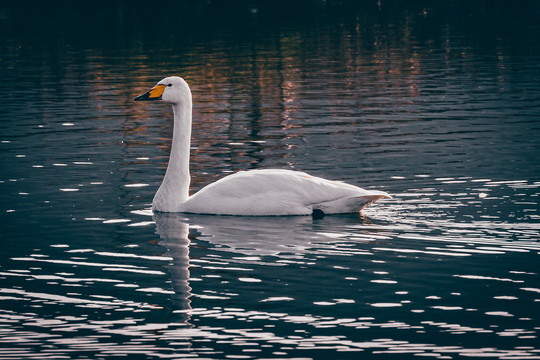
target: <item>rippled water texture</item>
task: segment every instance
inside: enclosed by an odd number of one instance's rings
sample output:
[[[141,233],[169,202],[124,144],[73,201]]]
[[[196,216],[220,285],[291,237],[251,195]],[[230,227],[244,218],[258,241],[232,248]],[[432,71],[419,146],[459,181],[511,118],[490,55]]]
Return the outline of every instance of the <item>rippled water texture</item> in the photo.
[[[310,3],[303,8],[294,1],[283,11],[266,6],[220,8],[211,1],[192,9],[187,2],[157,4],[149,9],[136,2],[89,9],[32,7],[15,4],[0,6],[0,94],[0,359],[144,359],[149,358],[265,359],[272,358],[353,359],[464,358],[539,359],[540,299],[539,255],[540,133],[540,10],[536,2],[417,2]],[[277,168],[295,169],[393,194],[393,199],[377,202],[361,215],[328,216],[314,221],[311,217],[238,217],[151,213],[149,206],[164,173],[170,148],[172,117],[170,106],[160,103],[135,103],[131,100],[167,75],[184,75],[193,90],[194,118],[191,160],[192,192],[229,173],[244,169]],[[173,15],[179,13],[187,14],[179,24]]]

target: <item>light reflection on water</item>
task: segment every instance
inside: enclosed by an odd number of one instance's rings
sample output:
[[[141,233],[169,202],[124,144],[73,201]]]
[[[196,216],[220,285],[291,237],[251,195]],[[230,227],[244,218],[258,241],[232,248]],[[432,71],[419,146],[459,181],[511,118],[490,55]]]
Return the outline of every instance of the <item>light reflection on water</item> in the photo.
[[[510,357],[534,356],[534,348],[520,348],[458,345],[447,336],[474,336],[479,343],[504,342],[504,338],[526,340],[536,338],[535,319],[531,317],[540,289],[532,286],[539,275],[531,264],[514,262],[515,256],[539,252],[538,242],[526,239],[539,233],[538,226],[482,221],[473,223],[476,231],[484,235],[464,236],[458,223],[432,219],[431,210],[418,209],[411,215],[397,205],[372,208],[366,216],[339,216],[316,220],[306,217],[241,218],[175,214],[154,214],[148,225],[132,226],[121,224],[126,229],[157,228],[161,252],[137,254],[138,245],[125,245],[117,252],[78,248],[65,244],[51,244],[50,249],[36,249],[25,257],[11,257],[12,269],[1,273],[6,280],[21,279],[35,283],[24,288],[4,286],[0,291],[4,303],[27,303],[19,313],[3,310],[0,320],[10,325],[1,340],[6,344],[46,344],[97,356],[118,356],[123,353],[162,356],[168,354],[195,353],[213,358],[228,354],[242,354],[256,357],[286,355],[299,352],[311,357],[320,352],[348,352],[368,351],[373,354],[421,354],[439,357],[470,356]],[[507,262],[492,270],[493,258],[504,254]],[[519,238],[505,239],[496,233],[511,231]],[[58,306],[64,307],[54,317],[43,315]],[[23,357],[32,353],[20,348],[14,352]],[[147,212],[137,211],[135,216],[150,217]],[[49,266],[59,266],[53,273],[46,273]],[[49,292],[31,290],[45,286]]]
[[[115,49],[68,46],[59,53],[45,45],[27,40],[19,47],[6,40],[0,54],[3,93],[0,129],[2,251],[0,257],[0,358],[321,358],[396,357],[429,356],[442,359],[477,357],[511,359],[540,357],[538,334],[540,216],[538,209],[540,181],[538,164],[540,104],[538,44],[522,40],[511,44],[484,34],[494,47],[472,47],[475,36],[450,25],[432,31],[431,25],[420,22],[366,31],[361,23],[322,29],[301,25],[176,45],[167,41]],[[192,149],[192,192],[224,174],[243,169],[276,167],[297,169],[393,194],[393,199],[378,202],[359,215],[330,216],[317,220],[307,217],[241,217],[151,213],[148,208],[166,166],[172,128],[170,109],[162,104],[139,106],[130,99],[169,73],[186,76],[193,90],[195,115]]]

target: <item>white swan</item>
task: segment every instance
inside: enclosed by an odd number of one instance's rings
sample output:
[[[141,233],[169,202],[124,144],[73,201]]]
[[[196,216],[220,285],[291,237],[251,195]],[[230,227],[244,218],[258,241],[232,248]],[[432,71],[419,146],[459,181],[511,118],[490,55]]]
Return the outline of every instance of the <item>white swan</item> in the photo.
[[[164,179],[153,200],[152,210],[163,212],[182,212],[206,214],[260,216],[285,215],[311,215],[318,216],[326,214],[347,213],[357,212],[378,199],[391,197],[386,193],[381,191],[367,190],[341,182],[327,180],[296,171],[273,169],[242,171],[225,177],[205,187],[190,197],[188,193],[190,181],[189,166],[192,113],[192,103],[191,92],[187,83],[181,77],[167,77],[147,92],[135,98],[134,101],[161,100],[172,103],[174,117],[174,126],[170,158]]]

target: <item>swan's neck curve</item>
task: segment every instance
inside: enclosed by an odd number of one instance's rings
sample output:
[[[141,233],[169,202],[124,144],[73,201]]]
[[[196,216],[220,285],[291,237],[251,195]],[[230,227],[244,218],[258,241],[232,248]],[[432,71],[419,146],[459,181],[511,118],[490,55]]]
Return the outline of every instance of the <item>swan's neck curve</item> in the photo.
[[[189,170],[190,146],[192,115],[192,111],[191,98],[187,102],[173,104],[174,121],[174,125],[171,150],[168,166],[163,181],[154,198],[152,208],[154,210],[166,212],[174,212],[179,211],[181,204],[187,200],[189,196],[190,175]]]

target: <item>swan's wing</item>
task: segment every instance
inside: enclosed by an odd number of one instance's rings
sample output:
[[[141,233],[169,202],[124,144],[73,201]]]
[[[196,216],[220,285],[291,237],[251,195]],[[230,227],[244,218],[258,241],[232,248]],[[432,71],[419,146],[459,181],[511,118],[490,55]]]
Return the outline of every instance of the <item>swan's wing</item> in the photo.
[[[368,204],[382,197],[389,197],[386,193],[375,191],[368,191],[352,185],[315,177],[302,172],[286,170],[268,169],[260,170],[242,171],[219,180],[207,186],[191,197],[183,204],[180,211],[198,213],[238,215],[310,215],[315,207],[327,213],[341,213],[358,211]]]

